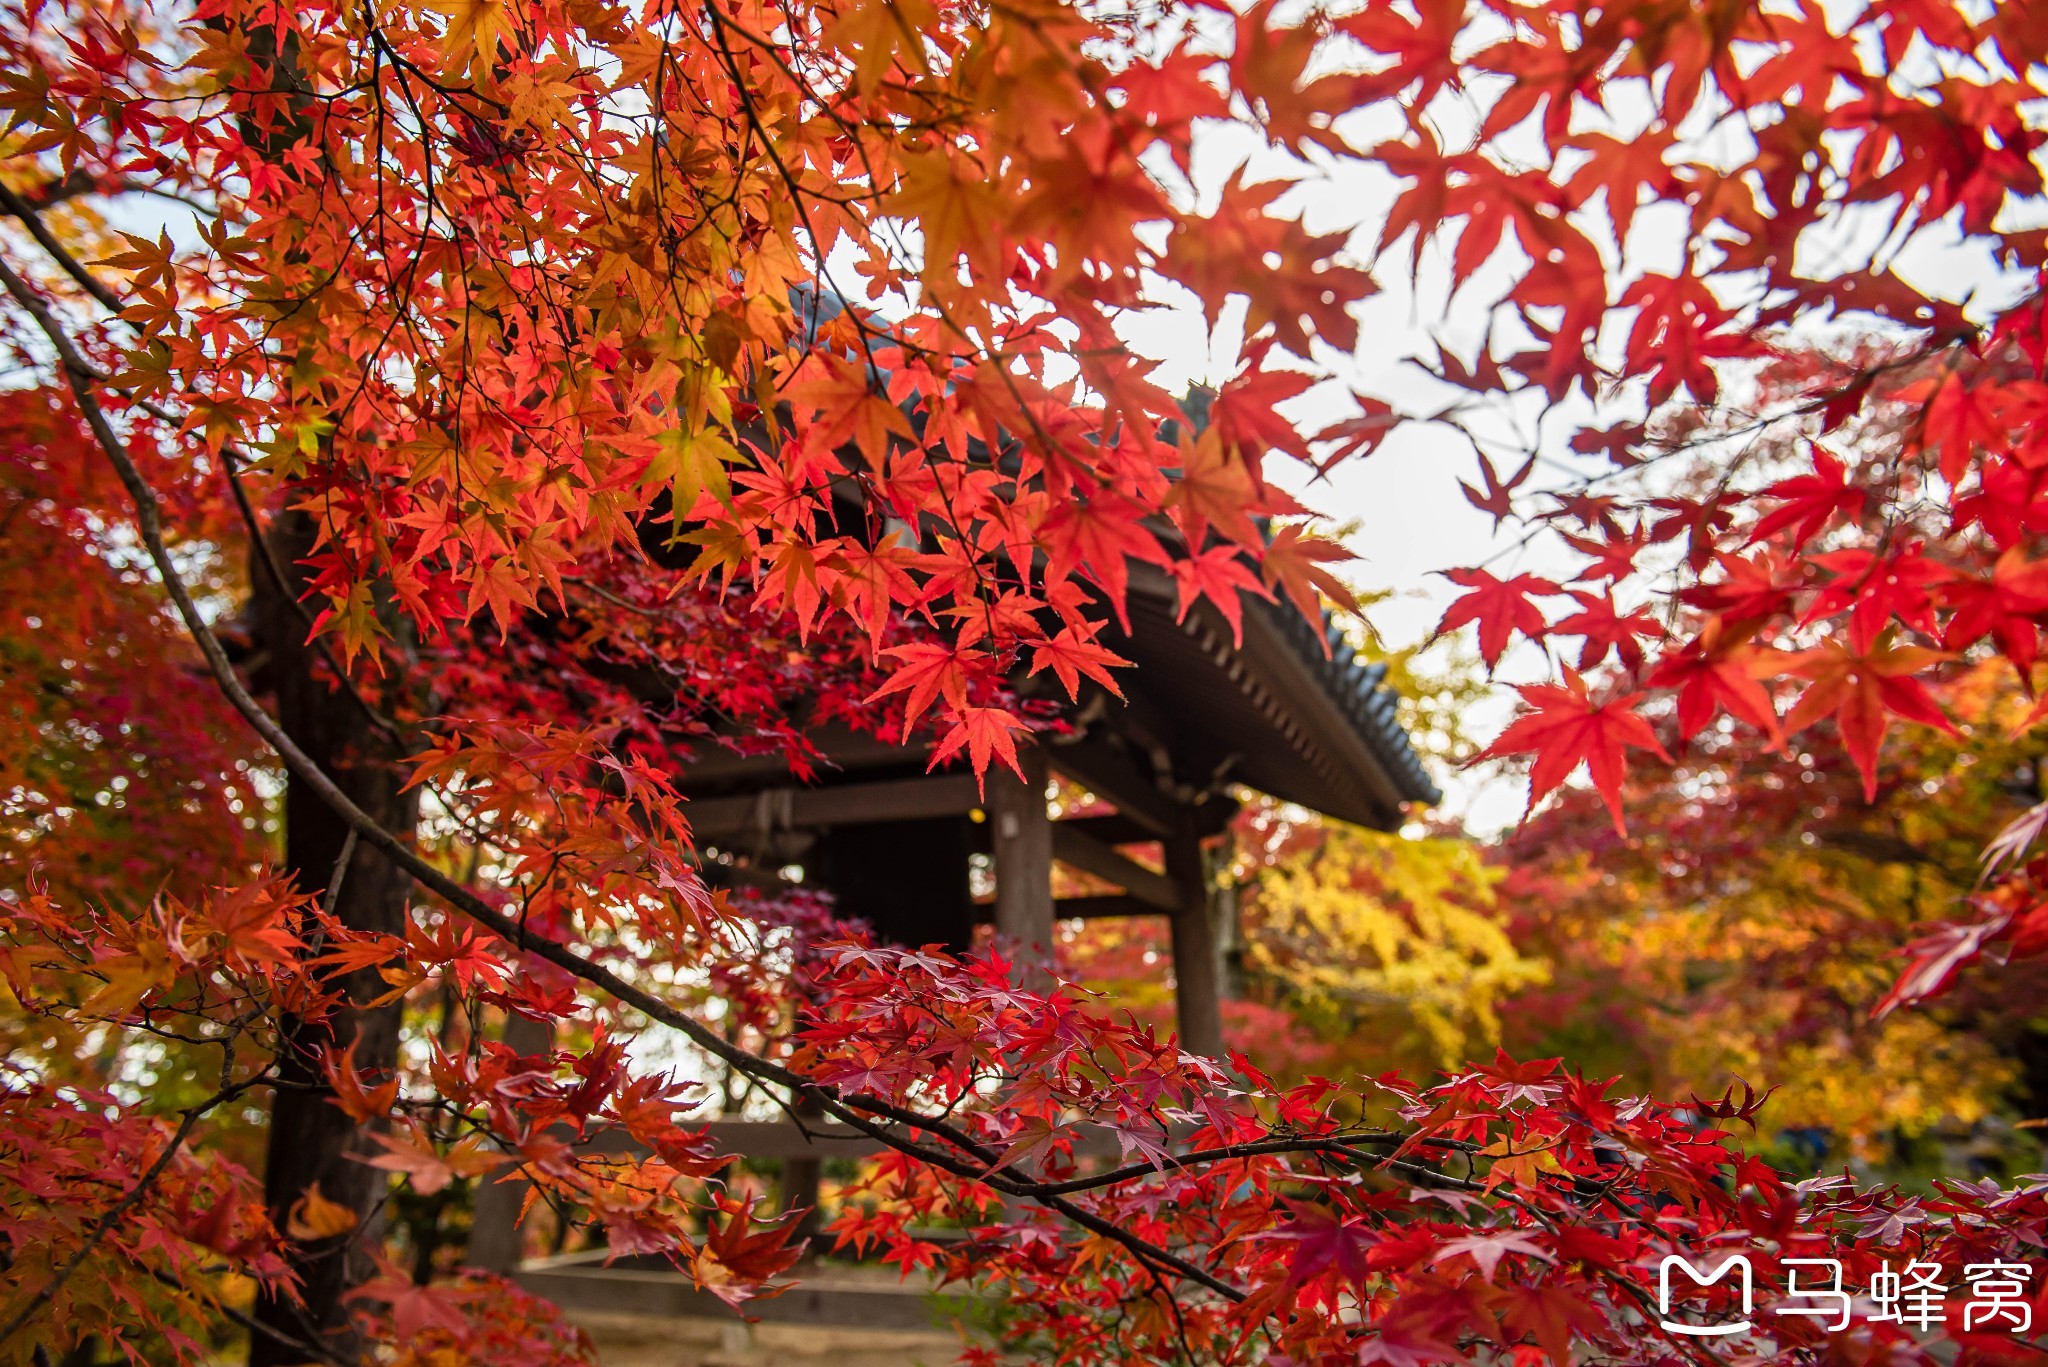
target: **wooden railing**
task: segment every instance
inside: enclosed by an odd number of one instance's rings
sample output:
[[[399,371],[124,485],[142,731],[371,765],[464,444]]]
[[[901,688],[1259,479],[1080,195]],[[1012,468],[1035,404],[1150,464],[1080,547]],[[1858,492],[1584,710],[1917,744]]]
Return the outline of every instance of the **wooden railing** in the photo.
[[[626,1258],[607,1264],[606,1254],[600,1250],[530,1260],[509,1271],[522,1286],[571,1312],[730,1318],[736,1314],[726,1303],[658,1260]],[[937,1320],[929,1287],[916,1279],[905,1281],[860,1274],[858,1269],[841,1266],[812,1269],[788,1293],[747,1304],[747,1314],[767,1322],[902,1330],[931,1327]],[[703,1124],[717,1149],[737,1157],[781,1161],[784,1175],[807,1178],[810,1190],[792,1190],[786,1181],[778,1195],[784,1207],[815,1205],[817,1164],[828,1159],[869,1157],[884,1150],[881,1142],[846,1125],[825,1121],[717,1119]],[[1091,1125],[1080,1127],[1074,1138],[1075,1156],[1114,1163],[1121,1149],[1110,1131]],[[587,1151],[618,1153],[639,1151],[623,1133],[610,1132],[592,1141]],[[931,1238],[962,1237],[949,1231],[931,1231]]]

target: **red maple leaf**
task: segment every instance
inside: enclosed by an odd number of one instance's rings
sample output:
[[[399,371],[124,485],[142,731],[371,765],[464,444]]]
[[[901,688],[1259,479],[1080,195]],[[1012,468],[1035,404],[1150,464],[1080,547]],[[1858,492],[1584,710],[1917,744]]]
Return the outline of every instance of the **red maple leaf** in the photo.
[[[1480,459],[1481,475],[1485,484],[1484,492],[1467,483],[1460,481],[1460,487],[1469,503],[1476,508],[1492,515],[1496,529],[1511,514],[1514,491],[1529,478],[1538,458],[1532,454],[1512,477],[1503,482],[1491,462],[1482,455]]]
[[[1727,632],[1722,618],[1714,617],[1683,649],[1660,660],[1646,680],[1651,687],[1678,688],[1677,721],[1681,740],[1689,740],[1712,720],[1717,711],[1724,711],[1765,733],[1774,748],[1780,741],[1779,718],[1769,693],[1759,681],[1764,654],[1748,643],[1741,634]]]
[[[1894,619],[1911,630],[1932,634],[1934,628],[1933,589],[1954,575],[1945,565],[1928,560],[1917,543],[1890,555],[1854,548],[1811,558],[1836,577],[1821,585],[1800,621],[1803,627],[1845,610],[1849,612],[1849,638],[1852,649],[1865,652]]]
[[[1067,692],[1070,700],[1077,698],[1079,678],[1083,675],[1093,679],[1121,699],[1123,695],[1110,670],[1117,667],[1128,667],[1131,662],[1079,633],[1076,627],[1068,626],[1047,641],[1032,644],[1033,659],[1030,671],[1034,675],[1050,667]]]
[[[1572,1360],[1570,1342],[1574,1333],[1589,1337],[1604,1327],[1604,1320],[1596,1306],[1594,1287],[1528,1286],[1512,1282],[1503,1288],[1502,1323],[1512,1332],[1530,1336],[1557,1367],[1568,1367]]]
[[[1793,529],[1792,541],[1802,546],[1838,517],[1851,521],[1861,515],[1868,501],[1867,491],[1850,482],[1845,464],[1816,443],[1809,443],[1815,473],[1792,477],[1767,486],[1759,496],[1783,500],[1783,504],[1760,519],[1748,537],[1751,543],[1763,540],[1788,527]]]
[[[1332,1270],[1355,1286],[1364,1284],[1369,1274],[1367,1254],[1379,1240],[1378,1234],[1361,1220],[1346,1220],[1323,1206],[1286,1199],[1284,1203],[1295,1217],[1289,1224],[1274,1232],[1271,1238],[1293,1242],[1296,1251],[1288,1266],[1288,1282],[1297,1286]]]
[[[1555,1261],[1550,1253],[1532,1240],[1528,1233],[1516,1229],[1475,1233],[1450,1240],[1431,1258],[1433,1264],[1460,1256],[1469,1257],[1482,1276],[1491,1282],[1501,1260],[1510,1254],[1532,1257],[1544,1262]]]
[[[1532,710],[1515,721],[1477,758],[1484,759],[1524,753],[1536,755],[1530,774],[1530,809],[1583,763],[1612,816],[1618,833],[1626,833],[1620,805],[1620,791],[1626,768],[1625,750],[1642,747],[1668,761],[1669,757],[1644,718],[1632,709],[1643,694],[1631,694],[1597,703],[1591,698],[1583,677],[1568,669],[1564,685],[1533,684],[1517,689]]]
[[[1184,621],[1189,611],[1200,598],[1206,597],[1215,604],[1231,627],[1234,644],[1242,646],[1242,593],[1252,593],[1271,601],[1273,596],[1244,563],[1236,546],[1226,543],[1173,562],[1169,568],[1178,587],[1178,609],[1176,621]]]
[[[1988,578],[1957,574],[1941,586],[1939,597],[1952,611],[1940,638],[1945,649],[1955,653],[1988,635],[2019,672],[2023,687],[2031,687],[2032,668],[2038,653],[2039,626],[2036,619],[2048,609],[2048,560],[2030,561],[2017,546],[2001,554]]]
[[[956,756],[964,748],[968,753],[973,772],[985,791],[985,778],[991,759],[999,757],[1007,768],[1022,778],[1013,732],[1030,730],[1023,720],[1001,707],[970,706],[956,710],[954,723],[934,748],[929,767],[935,768]]]
[[[1268,587],[1282,591],[1310,622],[1319,622],[1324,598],[1343,610],[1355,613],[1359,609],[1356,598],[1349,588],[1323,567],[1327,563],[1351,560],[1352,553],[1334,542],[1308,535],[1303,525],[1289,524],[1276,530],[1260,557],[1261,576]]]
[[[1641,666],[1644,656],[1640,639],[1660,637],[1664,630],[1655,619],[1642,611],[1620,614],[1610,594],[1592,594],[1572,589],[1570,596],[1580,604],[1580,611],[1563,618],[1548,628],[1551,635],[1575,635],[1584,638],[1577,666],[1583,671],[1597,665],[1611,653],[1624,665],[1632,669]]]
[[[1523,573],[1502,581],[1484,569],[1455,569],[1446,572],[1446,577],[1469,591],[1449,608],[1436,628],[1439,636],[1469,622],[1477,623],[1481,655],[1490,670],[1497,665],[1515,631],[1533,640],[1542,638],[1549,630],[1543,613],[1530,599],[1535,597],[1563,595],[1564,590],[1552,580]]]

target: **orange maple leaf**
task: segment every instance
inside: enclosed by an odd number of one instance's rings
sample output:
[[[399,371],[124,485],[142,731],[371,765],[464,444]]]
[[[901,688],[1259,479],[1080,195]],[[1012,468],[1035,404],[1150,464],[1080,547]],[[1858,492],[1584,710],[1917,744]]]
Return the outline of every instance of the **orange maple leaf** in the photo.
[[[1951,656],[1926,647],[1877,645],[1866,653],[1854,653],[1845,642],[1832,642],[1786,657],[1785,672],[1812,680],[1786,718],[1785,731],[1791,735],[1832,714],[1847,750],[1861,775],[1866,802],[1876,799],[1876,760],[1891,714],[1954,734],[1954,729],[1917,676]]]

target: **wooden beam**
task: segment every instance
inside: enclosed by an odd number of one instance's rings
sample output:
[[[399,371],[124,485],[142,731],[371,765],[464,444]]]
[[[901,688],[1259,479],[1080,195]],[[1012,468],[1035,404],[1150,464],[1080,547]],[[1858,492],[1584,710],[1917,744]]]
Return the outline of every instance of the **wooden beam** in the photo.
[[[1051,827],[1052,853],[1054,858],[1076,869],[1113,883],[1157,911],[1176,912],[1186,899],[1182,890],[1171,878],[1146,868],[1071,824],[1062,822]]]
[[[1167,870],[1186,895],[1170,922],[1176,987],[1176,1008],[1181,1048],[1187,1052],[1214,1058],[1224,1057],[1220,1013],[1222,965],[1216,931],[1207,860],[1190,814],[1164,845]]]
[[[1054,920],[1051,880],[1053,858],[1051,822],[1046,803],[1046,759],[1036,746],[1018,751],[1023,778],[991,766],[987,779],[996,886],[996,930],[1016,955],[1022,984],[1040,990],[1050,987]]]
[[[929,743],[921,742],[905,747],[836,722],[823,724],[806,732],[808,737],[824,757],[826,768],[845,772],[915,764],[921,767],[930,751]],[[779,753],[740,756],[706,739],[694,759],[684,767],[680,777],[686,793],[785,781],[789,776],[788,758]]]
[[[1082,831],[1105,845],[1115,846],[1152,843],[1160,839],[1160,833],[1118,812],[1097,815],[1064,818],[1057,826]],[[1228,796],[1216,794],[1195,808],[1195,824],[1200,835],[1205,838],[1220,834],[1240,810],[1240,803]]]
[[[1146,831],[1153,838],[1164,837],[1178,828],[1179,808],[1126,754],[1093,737],[1067,744],[1049,747],[1051,766],[1096,796],[1114,804],[1120,814]]]
[[[802,1210],[792,1239],[807,1239],[815,1235],[820,1222],[820,1193],[823,1160],[817,1147],[807,1146],[806,1153],[783,1160],[778,1186],[778,1195],[783,1215]],[[796,1098],[792,1110],[800,1137],[803,1129],[823,1121],[822,1107],[814,1097],[804,1093]]]
[[[982,804],[975,780],[971,773],[948,773],[910,778],[814,787],[783,786],[750,794],[693,799],[685,805],[685,814],[699,839],[759,830],[879,823],[965,813]]]
[[[1125,893],[1072,897],[1056,899],[1054,904],[1055,916],[1059,919],[1100,919],[1135,916],[1157,916],[1162,914],[1159,909]]]
[[[1311,666],[1283,636],[1273,617],[1263,610],[1246,613],[1243,649],[1237,654],[1250,673],[1266,682],[1280,701],[1323,738],[1321,746],[1312,741],[1307,748],[1312,751],[1328,747],[1329,776],[1359,792],[1372,805],[1383,809],[1377,828],[1391,831],[1401,823],[1404,799],[1392,775],[1360,734],[1357,724],[1344,713]]]

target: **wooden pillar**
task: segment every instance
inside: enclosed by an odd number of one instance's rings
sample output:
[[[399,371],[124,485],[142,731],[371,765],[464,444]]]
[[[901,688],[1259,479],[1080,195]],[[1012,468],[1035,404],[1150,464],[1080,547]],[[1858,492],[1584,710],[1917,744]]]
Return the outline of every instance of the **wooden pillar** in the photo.
[[[792,1238],[792,1242],[814,1237],[819,1226],[822,1162],[815,1149],[807,1156],[782,1159],[779,1193],[781,1207],[784,1212],[801,1209],[805,1212]],[[792,1108],[799,1121],[823,1120],[823,1109],[816,1099],[809,1096],[799,1096]]]
[[[475,1194],[467,1260],[471,1266],[500,1275],[511,1273],[523,1259],[523,1238],[518,1222],[529,1184],[520,1180],[498,1181],[505,1173],[501,1170],[482,1176]],[[553,1032],[549,1024],[512,1013],[505,1023],[501,1040],[523,1056],[545,1055],[552,1050]]]
[[[1218,1059],[1224,1055],[1220,1011],[1222,966],[1212,894],[1212,881],[1191,808],[1181,813],[1179,828],[1163,841],[1167,875],[1179,886],[1182,904],[1170,919],[1178,1028],[1183,1051]]]
[[[995,926],[1000,937],[1017,956],[1018,982],[1036,991],[1050,988],[1054,925],[1052,885],[1052,830],[1045,797],[1047,774],[1045,758],[1040,749],[1019,747],[1023,779],[992,765],[987,780],[996,885]]]

